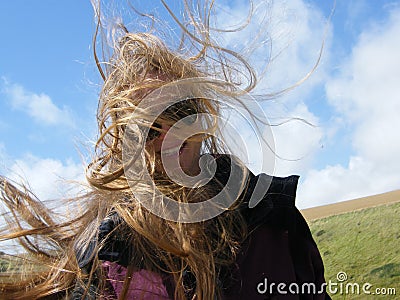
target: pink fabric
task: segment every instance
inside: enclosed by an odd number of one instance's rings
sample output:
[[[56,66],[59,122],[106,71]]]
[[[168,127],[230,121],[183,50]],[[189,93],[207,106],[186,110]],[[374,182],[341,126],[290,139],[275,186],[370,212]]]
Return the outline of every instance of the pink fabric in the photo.
[[[132,277],[128,291],[126,299],[157,300],[166,300],[170,299],[167,292],[166,288],[160,275],[153,272],[141,269],[141,270],[133,272]],[[127,271],[125,267],[121,266],[116,263],[107,261],[102,264],[107,274],[107,277],[111,284],[114,289],[116,296],[119,297],[122,291],[125,278]]]

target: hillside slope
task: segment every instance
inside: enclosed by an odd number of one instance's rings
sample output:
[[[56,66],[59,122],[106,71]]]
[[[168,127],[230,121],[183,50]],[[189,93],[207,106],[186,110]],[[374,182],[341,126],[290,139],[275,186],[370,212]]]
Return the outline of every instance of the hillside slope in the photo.
[[[327,282],[331,281],[331,295],[333,299],[400,299],[400,232],[399,228],[400,220],[400,203],[394,203],[346,213],[316,220],[309,222],[314,237],[318,245],[325,264],[325,274]],[[364,294],[361,287],[366,284],[371,284],[365,286],[371,295]],[[360,287],[360,292],[357,296],[355,283]],[[395,288],[397,296],[386,295],[393,292]],[[351,284],[353,284],[355,292],[352,292]],[[377,296],[378,292],[386,294]]]
[[[303,216],[308,220],[313,220],[339,214],[358,210],[377,206],[386,204],[390,204],[400,202],[400,190],[393,191],[376,195],[345,201],[340,202],[312,208],[304,209],[302,211]]]

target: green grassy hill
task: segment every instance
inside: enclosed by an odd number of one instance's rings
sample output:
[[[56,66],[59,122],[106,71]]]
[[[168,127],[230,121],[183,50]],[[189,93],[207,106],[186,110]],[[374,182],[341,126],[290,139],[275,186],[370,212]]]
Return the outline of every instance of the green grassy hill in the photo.
[[[329,217],[310,222],[311,230],[320,250],[325,266],[325,276],[327,281],[338,285],[332,285],[332,290],[337,289],[336,293],[330,293],[333,299],[400,299],[400,203],[395,203]],[[352,287],[349,283],[357,283],[360,288],[360,294],[352,293]],[[370,295],[363,293],[362,286],[369,283],[371,287],[365,286]],[[345,276],[348,280],[339,281],[337,277]],[[396,289],[396,295],[387,295],[394,291],[387,288],[392,288]],[[357,291],[356,284],[353,289]],[[379,292],[386,295],[378,295]],[[346,284],[348,290],[346,294]]]

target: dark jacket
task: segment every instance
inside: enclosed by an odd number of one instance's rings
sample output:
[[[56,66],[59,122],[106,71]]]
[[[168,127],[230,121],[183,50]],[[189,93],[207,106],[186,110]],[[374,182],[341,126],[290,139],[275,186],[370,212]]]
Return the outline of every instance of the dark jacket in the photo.
[[[250,234],[243,244],[235,265],[228,270],[230,276],[219,283],[223,291],[223,300],[250,299],[314,299],[321,300],[330,298],[323,287],[325,282],[323,263],[316,244],[313,239],[306,221],[295,206],[295,198],[298,180],[298,176],[292,176],[284,178],[274,177],[263,174],[256,176],[250,173],[248,179],[248,187],[240,198],[240,204],[239,208],[247,223]],[[107,244],[99,251],[99,259],[117,262],[125,267],[132,254],[124,246],[124,240],[115,238],[112,243]],[[216,158],[217,164],[216,179],[224,185],[228,180],[233,160],[228,155],[221,155]],[[98,237],[100,241],[117,226],[121,219],[115,213],[101,223]],[[251,197],[258,180],[266,184],[267,191],[255,207]],[[86,253],[79,258],[81,268],[89,264],[91,255]],[[195,286],[194,278],[190,278],[190,273],[188,277],[189,284]],[[173,291],[169,289],[171,299],[173,299]]]
[[[331,299],[325,291],[324,267],[323,262],[316,244],[312,236],[307,223],[295,205],[295,198],[299,176],[291,176],[283,178],[270,176],[263,174],[256,176],[250,173],[248,188],[243,197],[240,209],[248,225],[250,234],[244,243],[240,254],[237,259],[237,264],[233,271],[235,279],[224,292],[224,300],[247,299]],[[220,181],[229,176],[231,159],[225,155],[217,159],[218,165],[216,176],[220,176]],[[254,207],[251,201],[251,196],[259,179],[268,189],[260,202]]]

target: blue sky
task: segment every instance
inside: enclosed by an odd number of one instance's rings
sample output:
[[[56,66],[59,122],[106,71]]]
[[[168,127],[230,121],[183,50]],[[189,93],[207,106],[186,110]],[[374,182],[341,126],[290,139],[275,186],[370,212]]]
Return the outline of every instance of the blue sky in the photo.
[[[283,50],[281,55],[272,63],[260,86],[278,90],[294,83],[310,70],[315,62],[325,33],[325,47],[322,60],[316,72],[303,85],[276,101],[276,107],[264,106],[267,115],[277,115],[281,118],[301,117],[317,126],[311,127],[300,122],[291,122],[273,130],[277,153],[294,161],[277,160],[275,175],[300,174],[301,178],[298,194],[298,206],[309,207],[389,191],[400,188],[400,164],[397,157],[400,152],[400,135],[395,131],[399,124],[400,102],[398,97],[400,85],[400,1],[339,0],[328,28],[326,24],[334,1],[275,1],[272,17],[271,30],[276,51]],[[2,39],[0,51],[0,172],[12,178],[24,177],[40,197],[46,199],[57,197],[63,190],[59,179],[83,179],[84,161],[88,158],[96,130],[95,116],[100,79],[96,72],[92,54],[91,41],[94,30],[93,12],[89,0],[57,1],[44,0],[36,1],[0,1],[0,32]],[[241,15],[244,0],[222,1],[232,15]],[[151,11],[157,1],[147,1],[149,7],[143,6],[142,10]],[[219,23],[230,22],[227,13],[221,13]],[[245,40],[245,36],[236,37],[234,42]],[[165,13],[159,8],[160,16]]]

